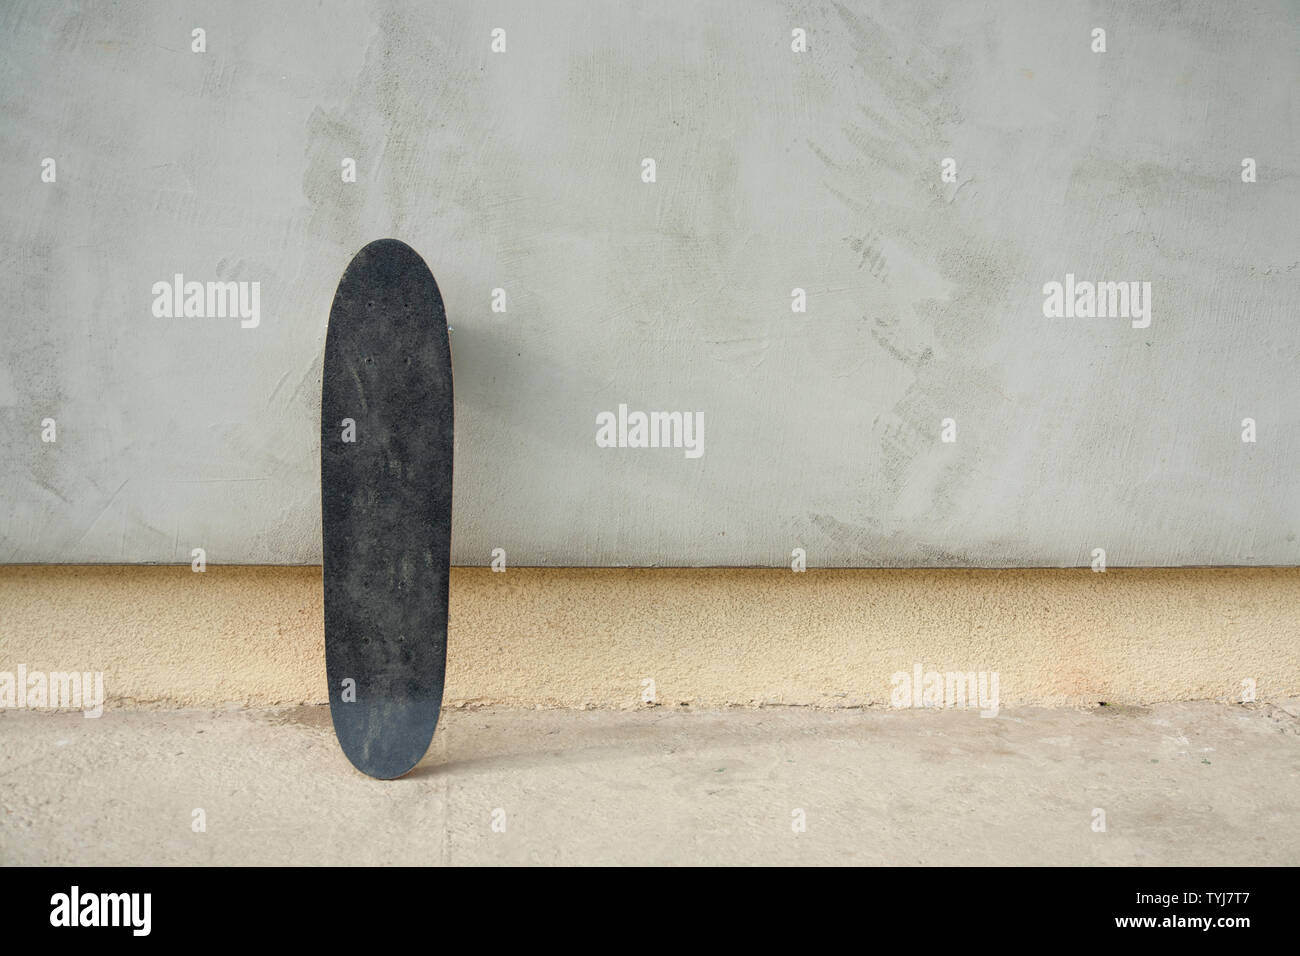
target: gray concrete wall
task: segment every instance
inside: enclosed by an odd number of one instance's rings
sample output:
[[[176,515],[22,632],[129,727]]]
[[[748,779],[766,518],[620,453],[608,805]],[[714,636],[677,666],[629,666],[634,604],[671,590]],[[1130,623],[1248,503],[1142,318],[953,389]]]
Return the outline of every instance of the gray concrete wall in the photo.
[[[351,254],[374,237],[400,236],[424,254],[440,283],[454,330],[458,434],[453,560],[480,565],[500,546],[514,565],[785,565],[799,546],[813,565],[1077,565],[1103,547],[1111,564],[1297,564],[1300,517],[1300,343],[1299,6],[1293,3],[712,3],[456,2],[432,4],[6,4],[0,14],[0,490],[0,561],[15,562],[181,562],[202,546],[211,562],[308,563],[319,561],[318,426],[320,361],[332,291]],[[596,416],[619,407],[703,413],[705,453],[596,446]],[[1045,318],[1043,285],[1065,278],[1151,282],[1150,327],[1121,318]],[[152,285],[179,272],[189,280],[260,282],[260,320],[154,317]],[[791,52],[791,29],[807,30],[808,52]],[[1241,182],[1242,158],[1257,160],[1258,182]],[[190,52],[193,28],[206,29],[207,52]],[[357,182],[341,182],[342,158],[356,159]],[[792,288],[807,290],[807,313],[792,312]],[[1090,50],[1092,28],[1106,29],[1106,53]],[[505,289],[508,312],[491,311],[493,288]],[[1257,442],[1241,441],[1243,418],[1256,420]],[[56,159],[57,181],[41,181],[43,158]],[[489,49],[495,27],[506,30],[506,53]],[[642,182],[643,158],[656,160],[656,182]],[[944,158],[956,160],[956,182],[940,179]],[[41,441],[45,418],[57,421],[56,442]],[[955,420],[956,442],[941,441],[943,419]]]

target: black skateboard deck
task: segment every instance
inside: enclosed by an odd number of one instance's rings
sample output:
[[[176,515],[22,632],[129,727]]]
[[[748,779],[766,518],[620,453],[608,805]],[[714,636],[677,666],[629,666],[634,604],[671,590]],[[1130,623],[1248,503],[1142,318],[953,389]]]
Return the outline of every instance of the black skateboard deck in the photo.
[[[321,415],[321,470],[325,646],[331,715],[339,743],[354,767],[374,777],[391,780],[411,770],[426,754],[440,714],[445,673],[453,471],[453,392],[451,357],[444,305],[433,275],[419,255],[401,241],[386,239],[367,244],[350,262],[339,283],[329,317],[323,372]]]

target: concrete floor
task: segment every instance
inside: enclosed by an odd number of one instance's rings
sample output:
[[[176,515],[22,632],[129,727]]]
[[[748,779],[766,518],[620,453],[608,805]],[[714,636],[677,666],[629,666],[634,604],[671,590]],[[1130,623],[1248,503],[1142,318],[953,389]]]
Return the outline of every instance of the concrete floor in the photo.
[[[968,711],[758,709],[699,712],[655,708],[636,711],[463,710],[447,712],[427,759],[402,781],[375,782],[352,771],[334,742],[327,709],[109,712],[95,721],[79,715],[0,711],[0,861],[10,864],[587,864],[1300,864],[1300,704],[1232,705],[1200,702],[1129,708],[1007,710],[988,720]],[[1094,807],[1105,811],[1106,832],[1093,832]],[[206,832],[192,829],[195,809],[203,809]],[[801,809],[807,830],[793,830]]]

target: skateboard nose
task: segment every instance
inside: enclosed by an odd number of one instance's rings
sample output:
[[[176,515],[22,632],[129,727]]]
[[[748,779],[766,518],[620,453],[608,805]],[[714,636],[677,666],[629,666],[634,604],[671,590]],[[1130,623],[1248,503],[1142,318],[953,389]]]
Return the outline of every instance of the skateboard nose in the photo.
[[[382,282],[389,283],[416,268],[428,272],[427,266],[417,252],[401,240],[390,238],[371,241],[354,257],[354,262],[364,257],[365,267],[373,272]]]

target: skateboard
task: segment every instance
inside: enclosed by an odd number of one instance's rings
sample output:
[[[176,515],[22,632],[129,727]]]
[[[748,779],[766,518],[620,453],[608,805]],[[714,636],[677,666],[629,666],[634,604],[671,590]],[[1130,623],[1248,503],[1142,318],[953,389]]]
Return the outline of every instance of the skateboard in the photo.
[[[321,413],[321,491],[325,646],[331,716],[338,741],[353,766],[374,778],[393,779],[411,770],[426,753],[439,718],[445,674],[450,549],[454,418],[451,356],[444,304],[432,273],[417,252],[396,239],[382,239],[366,245],[352,258],[338,285],[329,317],[323,369]]]

